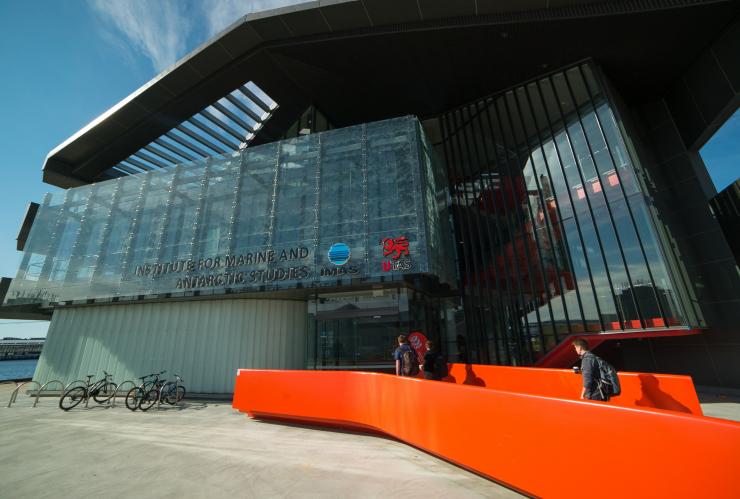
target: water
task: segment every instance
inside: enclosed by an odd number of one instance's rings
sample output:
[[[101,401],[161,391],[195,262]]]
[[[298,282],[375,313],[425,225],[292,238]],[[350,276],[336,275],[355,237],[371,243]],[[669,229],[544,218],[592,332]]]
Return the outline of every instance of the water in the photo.
[[[28,359],[26,360],[8,360],[0,361],[0,381],[15,379],[31,378],[33,376],[38,360],[39,359]]]

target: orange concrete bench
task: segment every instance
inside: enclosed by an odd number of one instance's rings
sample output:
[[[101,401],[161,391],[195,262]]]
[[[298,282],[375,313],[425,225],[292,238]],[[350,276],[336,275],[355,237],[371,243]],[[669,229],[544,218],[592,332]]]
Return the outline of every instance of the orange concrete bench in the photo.
[[[737,470],[740,453],[740,424],[686,413],[651,408],[623,407],[605,403],[558,398],[473,386],[468,386],[374,373],[320,371],[239,370],[236,380],[233,407],[254,417],[302,422],[383,433],[526,493],[543,497],[571,497],[586,492],[598,497],[690,497],[735,498],[740,496],[740,475]]]
[[[465,364],[448,364],[449,376],[445,381],[484,387],[494,389],[575,400],[579,398],[583,379],[571,370]],[[609,404],[625,407],[645,408],[649,407],[703,415],[692,379],[688,376],[644,373],[618,372],[622,393],[610,400]]]

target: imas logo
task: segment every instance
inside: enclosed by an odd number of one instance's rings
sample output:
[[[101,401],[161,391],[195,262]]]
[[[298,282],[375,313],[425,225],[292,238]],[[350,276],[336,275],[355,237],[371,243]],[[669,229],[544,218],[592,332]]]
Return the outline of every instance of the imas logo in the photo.
[[[328,258],[331,263],[337,266],[341,266],[346,264],[350,260],[351,254],[350,248],[346,244],[342,243],[334,243],[329,249],[328,254]]]
[[[331,277],[335,278],[345,276],[359,275],[360,269],[354,265],[346,265],[349,261],[351,257],[351,252],[349,246],[343,243],[335,243],[329,248],[328,255],[328,259],[335,266],[330,268],[320,268],[320,277]]]

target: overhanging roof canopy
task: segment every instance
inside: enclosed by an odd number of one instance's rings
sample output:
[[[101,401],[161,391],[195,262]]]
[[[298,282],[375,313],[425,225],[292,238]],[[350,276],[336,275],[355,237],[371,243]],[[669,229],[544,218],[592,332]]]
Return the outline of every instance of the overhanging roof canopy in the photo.
[[[283,132],[310,103],[318,106],[336,127],[411,113],[424,118],[578,60],[591,57],[602,66],[628,100],[657,97],[740,12],[740,2],[707,0],[632,0],[618,1],[576,0],[334,0],[312,2],[247,16],[167,70],[49,153],[43,168],[44,181],[64,188],[110,178],[110,169],[250,80],[280,105],[268,123],[254,133],[253,144],[279,139]]]

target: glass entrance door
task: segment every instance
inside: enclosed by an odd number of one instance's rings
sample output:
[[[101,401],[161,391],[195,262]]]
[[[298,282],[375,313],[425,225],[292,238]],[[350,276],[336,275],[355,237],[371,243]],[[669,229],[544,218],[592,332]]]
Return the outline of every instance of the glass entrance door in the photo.
[[[399,295],[403,290],[384,290],[318,295],[315,304],[315,319],[316,329],[315,360],[317,369],[383,369],[392,367],[392,352],[396,345],[396,339],[401,330],[401,317],[399,307]]]

